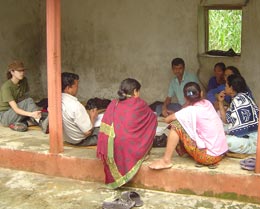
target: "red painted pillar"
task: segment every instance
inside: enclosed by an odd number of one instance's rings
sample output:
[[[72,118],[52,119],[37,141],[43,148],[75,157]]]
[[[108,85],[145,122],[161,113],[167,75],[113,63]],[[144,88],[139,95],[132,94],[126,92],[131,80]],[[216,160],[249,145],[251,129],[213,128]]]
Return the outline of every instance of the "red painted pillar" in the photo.
[[[255,171],[256,173],[260,173],[260,123],[259,121],[258,128],[258,136],[257,145],[256,160],[256,164]],[[260,107],[260,103],[259,101],[259,106],[257,107]],[[260,112],[259,114],[259,119],[260,117]]]
[[[61,54],[60,31],[60,0],[46,0],[46,8],[47,44],[47,68],[48,90],[48,100],[49,122],[49,131],[50,149],[50,153],[57,154],[63,151],[62,126],[61,101]]]

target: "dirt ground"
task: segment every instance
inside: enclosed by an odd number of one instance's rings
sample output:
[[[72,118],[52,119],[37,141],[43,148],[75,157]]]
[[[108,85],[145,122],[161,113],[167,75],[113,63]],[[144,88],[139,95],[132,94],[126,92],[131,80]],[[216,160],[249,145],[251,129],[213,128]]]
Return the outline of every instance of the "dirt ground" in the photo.
[[[134,189],[124,187],[118,190],[111,190],[106,188],[104,184],[101,183],[80,181],[64,178],[47,176],[40,174],[33,173],[0,168],[0,208],[3,209],[101,209],[103,201],[111,201],[120,196],[123,191],[133,190],[139,193],[145,204],[139,209],[206,209],[210,208],[223,209],[260,209],[260,205],[248,203],[196,196],[170,193],[154,191],[150,190]]]

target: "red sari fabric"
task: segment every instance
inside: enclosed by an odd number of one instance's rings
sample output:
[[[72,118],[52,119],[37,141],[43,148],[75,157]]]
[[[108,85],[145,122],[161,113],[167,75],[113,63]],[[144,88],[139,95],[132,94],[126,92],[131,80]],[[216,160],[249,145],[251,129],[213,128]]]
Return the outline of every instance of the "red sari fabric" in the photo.
[[[144,158],[151,148],[154,138],[156,130],[157,122],[156,116],[143,99],[131,97],[123,101],[113,100],[108,107],[103,117],[99,133],[97,147],[97,157],[101,159],[104,163],[105,183],[112,188],[116,188],[121,186],[130,180],[131,180],[138,170]],[[112,149],[112,157],[109,153]],[[110,130],[103,130],[106,128]]]

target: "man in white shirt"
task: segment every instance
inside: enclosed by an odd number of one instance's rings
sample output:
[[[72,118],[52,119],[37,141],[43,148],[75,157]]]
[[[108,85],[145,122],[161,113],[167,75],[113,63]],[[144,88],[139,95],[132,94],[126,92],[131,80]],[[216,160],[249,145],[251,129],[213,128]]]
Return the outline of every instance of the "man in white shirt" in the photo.
[[[97,144],[97,135],[99,130],[93,126],[98,114],[97,108],[92,109],[88,111],[85,108],[78,100],[76,97],[77,91],[78,91],[79,77],[77,74],[67,72],[63,72],[61,77],[62,81],[62,108],[63,130],[63,136],[65,141],[71,144],[82,146],[88,146]]]

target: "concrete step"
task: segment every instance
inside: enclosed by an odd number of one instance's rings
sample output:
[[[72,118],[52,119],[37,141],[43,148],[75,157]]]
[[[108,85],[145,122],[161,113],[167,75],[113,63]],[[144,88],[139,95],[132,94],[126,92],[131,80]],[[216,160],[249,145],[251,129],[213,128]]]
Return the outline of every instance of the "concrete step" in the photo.
[[[148,166],[151,161],[160,158],[163,154],[165,148],[152,148],[149,159],[145,161],[137,174],[126,186],[185,194],[191,194],[243,201],[255,203],[260,203],[260,175],[251,171],[241,170],[239,163],[240,159],[230,158],[225,158],[216,169],[212,170],[206,167],[198,168],[194,166],[195,162],[189,157],[183,158],[176,155],[173,158],[173,167],[169,169],[157,171],[149,169]],[[0,167],[29,171],[53,176],[57,176],[103,183],[104,179],[103,165],[96,157],[96,150],[92,148],[81,148],[69,146],[64,146],[64,152],[59,154],[49,154],[48,136],[36,129],[31,129],[27,132],[22,133],[12,131],[8,128],[0,127],[1,134],[0,139]]]

